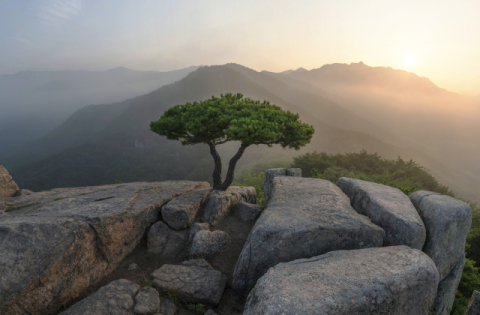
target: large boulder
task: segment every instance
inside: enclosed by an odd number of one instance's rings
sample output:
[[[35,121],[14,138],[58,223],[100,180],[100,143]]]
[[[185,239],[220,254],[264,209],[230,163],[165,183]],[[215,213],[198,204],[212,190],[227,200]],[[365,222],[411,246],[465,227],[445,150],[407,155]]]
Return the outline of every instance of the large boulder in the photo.
[[[176,230],[185,229],[193,225],[194,221],[201,206],[208,198],[211,188],[205,188],[188,192],[176,198],[163,207],[161,211],[163,221],[168,224],[171,228]]]
[[[16,195],[19,188],[15,182],[14,182],[6,169],[1,165],[0,166],[0,199],[4,198],[13,197]]]
[[[222,252],[226,248],[229,241],[229,237],[227,233],[222,231],[216,231],[200,230],[195,234],[189,254],[191,258],[196,258],[200,257],[209,259],[213,258]]]
[[[361,214],[366,215],[375,224],[383,228],[386,234],[384,240],[384,246],[405,245],[417,249],[422,249],[426,238],[426,231],[423,223],[417,211],[407,195],[398,189],[391,187],[379,184],[361,180],[342,177],[337,181],[337,185],[350,199],[352,207]]]
[[[148,252],[156,253],[161,254],[165,257],[175,257],[182,252],[188,243],[189,234],[189,230],[185,230],[177,231],[170,228],[163,222],[159,221],[152,226],[149,231],[147,237],[147,242]]]
[[[159,292],[175,292],[178,298],[189,303],[202,303],[216,305],[218,304],[225,288],[227,281],[227,276],[224,275],[212,268],[208,262],[202,259],[196,259],[183,262],[179,265],[164,265],[152,273],[150,277]]]
[[[423,220],[427,232],[427,236],[423,251],[432,258],[436,265],[439,272],[441,282],[438,290],[439,296],[433,308],[437,310],[434,314],[448,314],[452,306],[455,292],[458,285],[458,278],[462,274],[466,238],[471,226],[472,218],[472,211],[469,205],[452,197],[432,192],[424,191],[418,191],[413,193],[409,196]],[[461,264],[462,270],[458,270],[452,274],[453,270]],[[446,297],[446,292],[449,292],[450,296]]]
[[[281,263],[270,269],[258,282],[249,294],[243,315],[310,314],[334,314],[339,315],[362,314],[409,314],[427,315],[433,302],[439,280],[438,272],[432,260],[421,251],[404,246],[387,247],[345,251],[335,251],[309,259],[301,259],[286,263]]]
[[[254,187],[244,187],[230,186],[227,190],[223,191],[212,191],[210,194],[209,200],[205,207],[204,211],[203,220],[213,225],[215,225],[221,221],[232,209],[236,207],[239,202],[243,202],[256,203],[256,192]]]
[[[91,187],[57,189],[14,198],[0,199],[0,211],[4,211],[0,218],[0,314],[52,314],[77,296],[87,287],[96,283],[116,268],[126,255],[130,253],[140,241],[149,226],[159,218],[161,207],[175,197],[192,190],[209,187],[207,182],[168,181],[148,183],[144,182]]]
[[[355,249],[367,247],[381,247],[385,233],[382,228],[375,225],[366,217],[357,213],[350,205],[350,200],[338,187],[328,181],[312,178],[290,177],[279,176],[273,179],[271,199],[250,233],[235,267],[232,286],[237,290],[243,290],[255,284],[257,280],[270,268],[281,262],[286,262],[301,258],[306,258],[320,255],[333,250],[346,249]]]
[[[100,315],[104,314],[127,315],[152,315],[156,314],[169,315],[175,314],[171,310],[173,304],[170,300],[160,297],[158,292],[152,287],[141,287],[134,283],[124,279],[120,279],[114,281],[103,287],[93,294],[75,304],[65,311],[59,314],[64,315]]]
[[[452,310],[455,298],[455,294],[461,279],[463,270],[465,263],[465,256],[462,257],[452,271],[442,280],[440,282],[438,286],[437,293],[432,309],[433,313],[437,315],[439,314],[446,315],[450,314]]]
[[[480,292],[476,291],[474,291],[471,298],[468,306],[466,311],[464,315],[480,315]]]
[[[272,185],[273,179],[278,176],[283,176],[302,177],[302,173],[300,168],[292,168],[288,169],[282,168],[276,168],[274,169],[269,169],[265,171],[264,188],[264,201],[265,205],[268,205],[268,201],[271,199]]]

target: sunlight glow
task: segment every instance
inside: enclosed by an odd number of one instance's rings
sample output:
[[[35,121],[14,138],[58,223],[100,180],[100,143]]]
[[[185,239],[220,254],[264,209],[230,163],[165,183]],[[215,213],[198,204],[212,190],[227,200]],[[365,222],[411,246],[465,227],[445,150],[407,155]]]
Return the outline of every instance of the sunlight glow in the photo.
[[[404,62],[407,69],[408,71],[416,66],[416,61],[417,61],[415,56],[413,55],[407,55],[405,58]]]

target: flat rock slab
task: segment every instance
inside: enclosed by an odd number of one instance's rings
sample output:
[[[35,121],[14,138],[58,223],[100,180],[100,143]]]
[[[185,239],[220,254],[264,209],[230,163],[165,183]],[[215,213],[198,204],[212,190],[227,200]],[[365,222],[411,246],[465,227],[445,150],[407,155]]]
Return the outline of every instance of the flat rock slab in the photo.
[[[358,212],[368,217],[375,224],[383,228],[386,234],[384,240],[384,246],[405,245],[417,249],[422,249],[424,245],[426,237],[426,232],[425,227],[417,211],[407,195],[398,189],[391,187],[379,184],[361,180],[342,177],[337,181],[337,185],[350,199],[352,207]]]
[[[200,230],[195,234],[189,254],[191,259],[192,258],[202,257],[210,259],[215,257],[223,251],[227,246],[229,242],[229,237],[227,233],[223,231],[216,231]]]
[[[452,271],[464,254],[466,238],[471,226],[472,218],[472,210],[468,204],[452,197],[424,191],[419,191],[411,194],[410,198],[417,209],[425,225],[427,232],[427,237],[423,251],[432,258],[436,265],[442,281]]]
[[[159,269],[153,272],[150,277],[158,291],[163,292],[173,291],[177,293],[178,298],[189,303],[200,303],[218,305],[226,285],[228,277],[224,275],[212,268],[208,262],[202,259],[195,259],[183,262],[179,265],[164,265]]]
[[[210,194],[209,200],[205,207],[204,212],[203,219],[211,225],[215,225],[227,215],[232,209],[236,207],[239,202],[243,202],[256,203],[256,192],[254,187],[243,187],[231,186],[225,191],[212,191]]]
[[[12,197],[16,195],[19,189],[17,185],[12,179],[7,170],[1,165],[0,166],[0,199],[5,198]]]
[[[357,213],[350,205],[350,200],[338,187],[328,181],[313,178],[287,177],[280,176],[273,179],[272,186],[272,198],[253,228],[250,233],[235,267],[232,287],[237,290],[244,290],[253,285],[270,268],[281,262],[286,262],[301,258],[307,258],[323,254],[333,250],[346,249],[355,249],[367,247],[381,247],[385,233],[382,228],[375,225],[366,217]]]
[[[161,212],[163,221],[169,225],[173,229],[178,230],[185,229],[192,226],[199,210],[203,202],[207,201],[211,190],[209,187],[204,189],[200,189],[188,192],[174,199],[162,208]]]
[[[176,312],[171,310],[173,304],[170,300],[160,297],[158,292],[152,287],[141,287],[134,283],[124,279],[120,279],[114,281],[103,287],[93,294],[70,307],[69,309],[59,314],[62,315],[102,315],[106,314],[125,315],[151,315],[155,314],[172,315]]]
[[[480,315],[480,292],[476,291],[474,291],[466,311],[464,315]]]
[[[85,288],[97,282],[116,268],[121,260],[135,248],[149,226],[158,219],[161,207],[176,196],[189,191],[210,186],[207,182],[168,181],[148,183],[144,182],[79,188],[64,188],[0,200],[0,211],[4,211],[0,218],[0,314],[49,314],[54,313],[81,293]]]
[[[283,176],[302,177],[302,173],[300,168],[292,168],[288,169],[282,168],[277,168],[273,169],[269,169],[265,171],[264,188],[264,199],[265,205],[268,205],[268,203],[271,197],[273,179],[278,176]]]
[[[278,314],[334,314],[338,315],[363,314],[394,314],[425,315],[429,313],[429,309],[433,302],[439,280],[438,272],[432,260],[421,251],[404,246],[389,247],[344,251],[335,251],[309,259],[300,259],[292,262],[279,264],[271,269],[260,279],[255,287],[249,294],[243,315]]]

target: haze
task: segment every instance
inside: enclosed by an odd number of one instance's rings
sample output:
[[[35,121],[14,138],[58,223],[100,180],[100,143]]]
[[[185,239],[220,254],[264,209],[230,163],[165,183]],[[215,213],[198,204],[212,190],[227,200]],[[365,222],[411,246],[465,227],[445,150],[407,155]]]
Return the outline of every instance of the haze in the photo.
[[[432,1],[359,1],[355,0],[331,1],[244,0],[240,1],[99,1],[64,0],[32,1],[7,0],[2,2],[0,13],[0,74],[10,74],[26,70],[105,70],[120,66],[138,70],[168,71],[196,65],[208,65],[235,62],[257,70],[280,71],[302,67],[311,69],[338,62],[346,63],[362,61],[371,66],[382,66],[407,70],[428,78],[439,86],[461,94],[480,95],[480,18],[480,2],[473,0],[451,1],[442,0]]]

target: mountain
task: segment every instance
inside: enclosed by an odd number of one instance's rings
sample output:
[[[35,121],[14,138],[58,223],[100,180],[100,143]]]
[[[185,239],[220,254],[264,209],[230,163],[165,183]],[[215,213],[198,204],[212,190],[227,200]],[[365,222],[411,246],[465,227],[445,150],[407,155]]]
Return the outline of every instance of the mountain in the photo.
[[[38,138],[46,134],[61,123],[78,109],[90,104],[106,104],[118,102],[150,92],[159,87],[179,80],[199,67],[193,67],[167,72],[145,71],[135,71],[121,67],[105,71],[25,71],[10,75],[0,75],[0,127],[0,152],[11,151],[27,140]]]
[[[404,159],[411,159],[428,168],[436,178],[469,199],[474,199],[479,177],[472,176],[463,165],[464,160],[454,160],[452,164],[444,156],[433,154],[429,147],[418,145],[407,138],[398,135],[381,121],[376,120],[369,116],[355,111],[350,104],[340,104],[323,94],[333,95],[328,86],[319,88],[316,82],[311,82],[285,74],[258,72],[237,64],[228,64],[221,66],[201,67],[176,83],[166,85],[148,94],[115,104],[89,106],[78,111],[66,121],[43,138],[32,143],[19,154],[0,161],[8,168],[20,187],[36,190],[64,187],[95,185],[111,183],[116,179],[123,181],[182,179],[210,180],[213,169],[213,161],[206,145],[182,146],[176,141],[167,140],[149,130],[150,122],[159,118],[164,111],[174,105],[201,100],[229,92],[241,93],[254,99],[267,100],[287,110],[298,113],[303,121],[313,125],[316,131],[311,143],[300,151],[286,150],[279,147],[254,146],[248,148],[237,166],[239,171],[260,162],[277,160],[287,161],[303,152],[324,151],[332,153],[357,152],[364,149],[390,159],[400,156]],[[236,151],[238,144],[232,143],[220,146],[220,153],[226,162]],[[51,146],[51,152],[41,151],[47,144]]]

